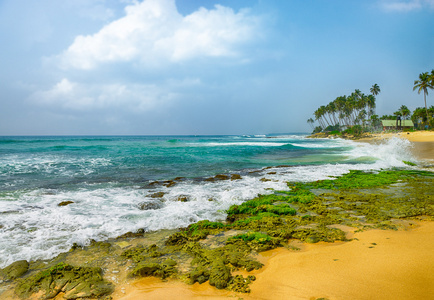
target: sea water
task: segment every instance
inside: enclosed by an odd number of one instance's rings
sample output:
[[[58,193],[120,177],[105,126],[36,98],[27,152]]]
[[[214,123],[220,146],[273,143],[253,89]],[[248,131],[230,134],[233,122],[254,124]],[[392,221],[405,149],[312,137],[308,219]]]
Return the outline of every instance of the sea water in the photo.
[[[47,259],[67,250],[75,243],[86,245],[92,239],[100,241],[140,229],[151,231],[184,227],[194,222],[206,219],[211,221],[224,220],[226,216],[225,212],[232,204],[239,204],[260,194],[270,193],[274,190],[287,190],[287,181],[313,181],[343,174],[353,169],[364,170],[375,170],[406,166],[403,161],[415,161],[410,154],[410,142],[396,138],[377,145],[338,139],[309,139],[300,134],[260,136],[134,136],[0,137],[0,268],[18,260]],[[212,180],[214,176],[219,174],[230,176],[239,175],[231,180]],[[70,205],[58,206],[64,201],[71,201]]]

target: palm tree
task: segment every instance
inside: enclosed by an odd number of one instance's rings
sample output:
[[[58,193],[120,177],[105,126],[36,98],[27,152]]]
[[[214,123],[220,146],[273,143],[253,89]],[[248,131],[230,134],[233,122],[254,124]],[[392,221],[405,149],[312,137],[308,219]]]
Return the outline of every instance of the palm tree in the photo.
[[[370,90],[371,94],[375,96],[379,94],[381,91],[379,86],[377,85],[379,84],[374,84],[371,88]]]
[[[314,125],[313,127],[314,120],[311,118],[310,117],[307,121],[308,124],[309,122],[310,126],[311,124],[312,130],[314,130]]]
[[[433,79],[432,77],[434,74],[429,75],[428,72],[423,73],[419,74],[419,80],[415,80],[413,90],[414,90],[418,89],[418,93],[419,95],[422,90],[424,93],[424,98],[427,120],[429,120],[428,113],[428,111],[426,101],[426,95],[428,95],[428,88],[432,89],[434,88],[432,83]]]
[[[431,72],[431,74],[429,75],[432,87],[433,85],[434,87],[434,68]]]
[[[399,108],[400,113],[404,120],[408,119],[409,115],[410,117],[411,112],[408,108],[407,106],[403,105]]]
[[[321,128],[322,131],[326,127],[323,122],[322,119],[322,114],[320,108],[318,108],[318,109],[314,111],[315,120],[317,120]]]
[[[373,95],[368,95],[366,98],[366,104],[369,110],[368,117],[369,117],[375,114],[375,109],[376,105],[375,102],[376,100],[374,95],[372,94]]]
[[[369,95],[374,99],[368,99],[368,104],[370,111],[370,115],[372,115],[376,113],[375,110],[376,107],[375,102],[375,96],[376,96],[381,92],[380,88],[378,84],[374,84],[371,88],[370,91],[372,95]]]

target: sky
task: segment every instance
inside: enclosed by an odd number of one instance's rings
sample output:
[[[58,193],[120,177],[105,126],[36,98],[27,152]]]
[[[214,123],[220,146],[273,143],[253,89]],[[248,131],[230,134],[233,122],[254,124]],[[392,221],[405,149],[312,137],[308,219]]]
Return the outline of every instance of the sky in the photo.
[[[420,73],[434,70],[434,0],[160,0],[0,0],[0,135],[193,135],[299,133],[312,131],[306,120],[312,117],[315,109],[357,89],[368,95],[373,84],[379,84],[381,92],[377,97],[377,114],[391,114],[404,104],[413,110],[424,105],[423,95],[413,91],[413,84]],[[428,105],[434,105],[434,91],[427,98]]]

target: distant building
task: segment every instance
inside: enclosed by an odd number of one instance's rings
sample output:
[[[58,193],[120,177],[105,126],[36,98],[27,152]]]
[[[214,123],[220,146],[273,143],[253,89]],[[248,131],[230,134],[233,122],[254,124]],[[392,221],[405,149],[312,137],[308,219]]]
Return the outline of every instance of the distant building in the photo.
[[[382,120],[383,131],[386,130],[401,130],[407,128],[407,129],[414,128],[414,125],[412,121],[410,120],[401,120],[397,119],[399,120]]]

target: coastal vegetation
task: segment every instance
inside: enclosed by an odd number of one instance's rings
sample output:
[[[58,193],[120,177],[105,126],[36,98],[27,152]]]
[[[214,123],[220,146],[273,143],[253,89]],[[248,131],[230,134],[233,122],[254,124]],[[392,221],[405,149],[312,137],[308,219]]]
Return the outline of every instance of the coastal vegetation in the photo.
[[[417,90],[420,95],[421,90],[424,94],[424,99],[426,114],[427,119],[429,120],[429,116],[427,107],[426,98],[427,94],[428,96],[428,89],[434,89],[434,68],[430,73],[426,72],[419,74],[419,79],[414,81],[414,85],[413,90]]]
[[[349,96],[345,95],[338,97],[326,105],[321,106],[313,113],[316,120],[320,126],[314,127],[314,133],[324,131],[341,131],[346,130],[349,132],[359,132],[364,127],[372,123],[378,116],[375,115],[376,101],[375,96],[379,94],[381,88],[376,84],[374,84],[371,89],[371,94],[366,95],[357,89]],[[313,126],[314,121],[311,117],[308,121]]]
[[[177,230],[146,233],[143,229],[103,242],[93,242],[89,245],[74,245],[70,251],[48,261],[17,262],[0,271],[1,280],[15,290],[15,294],[23,299],[33,296],[39,299],[56,299],[62,296],[67,299],[109,299],[114,289],[113,284],[121,280],[116,274],[125,279],[152,276],[166,280],[171,278],[181,280],[188,284],[208,282],[217,288],[247,294],[256,276],[247,273],[261,268],[263,264],[257,260],[257,253],[278,247],[285,247],[293,251],[298,250],[290,241],[297,240],[307,243],[349,241],[340,226],[345,225],[364,230],[371,228],[396,230],[403,226],[403,220],[424,219],[434,219],[434,197],[431,192],[434,181],[433,172],[398,169],[375,172],[351,171],[343,176],[312,182],[288,182],[288,191],[274,191],[267,195],[261,195],[228,209],[226,220],[216,221],[203,220]]]
[[[395,120],[399,118],[403,120],[411,119],[417,129],[425,129],[434,127],[434,106],[427,107],[426,97],[430,89],[434,89],[434,68],[430,73],[426,72],[419,74],[419,79],[414,81],[413,90],[419,93],[423,92],[425,107],[418,107],[411,113],[407,106],[403,105],[392,115],[384,115],[380,117],[375,113],[376,103],[376,97],[381,91],[378,84],[374,84],[370,90],[371,94],[366,95],[357,89],[348,96],[340,96],[326,105],[322,105],[313,112],[314,118],[310,118],[306,121],[311,125],[313,133],[325,132],[335,134],[348,134],[354,136],[359,136],[364,132],[382,131],[381,120]],[[315,121],[319,124],[315,127]]]

